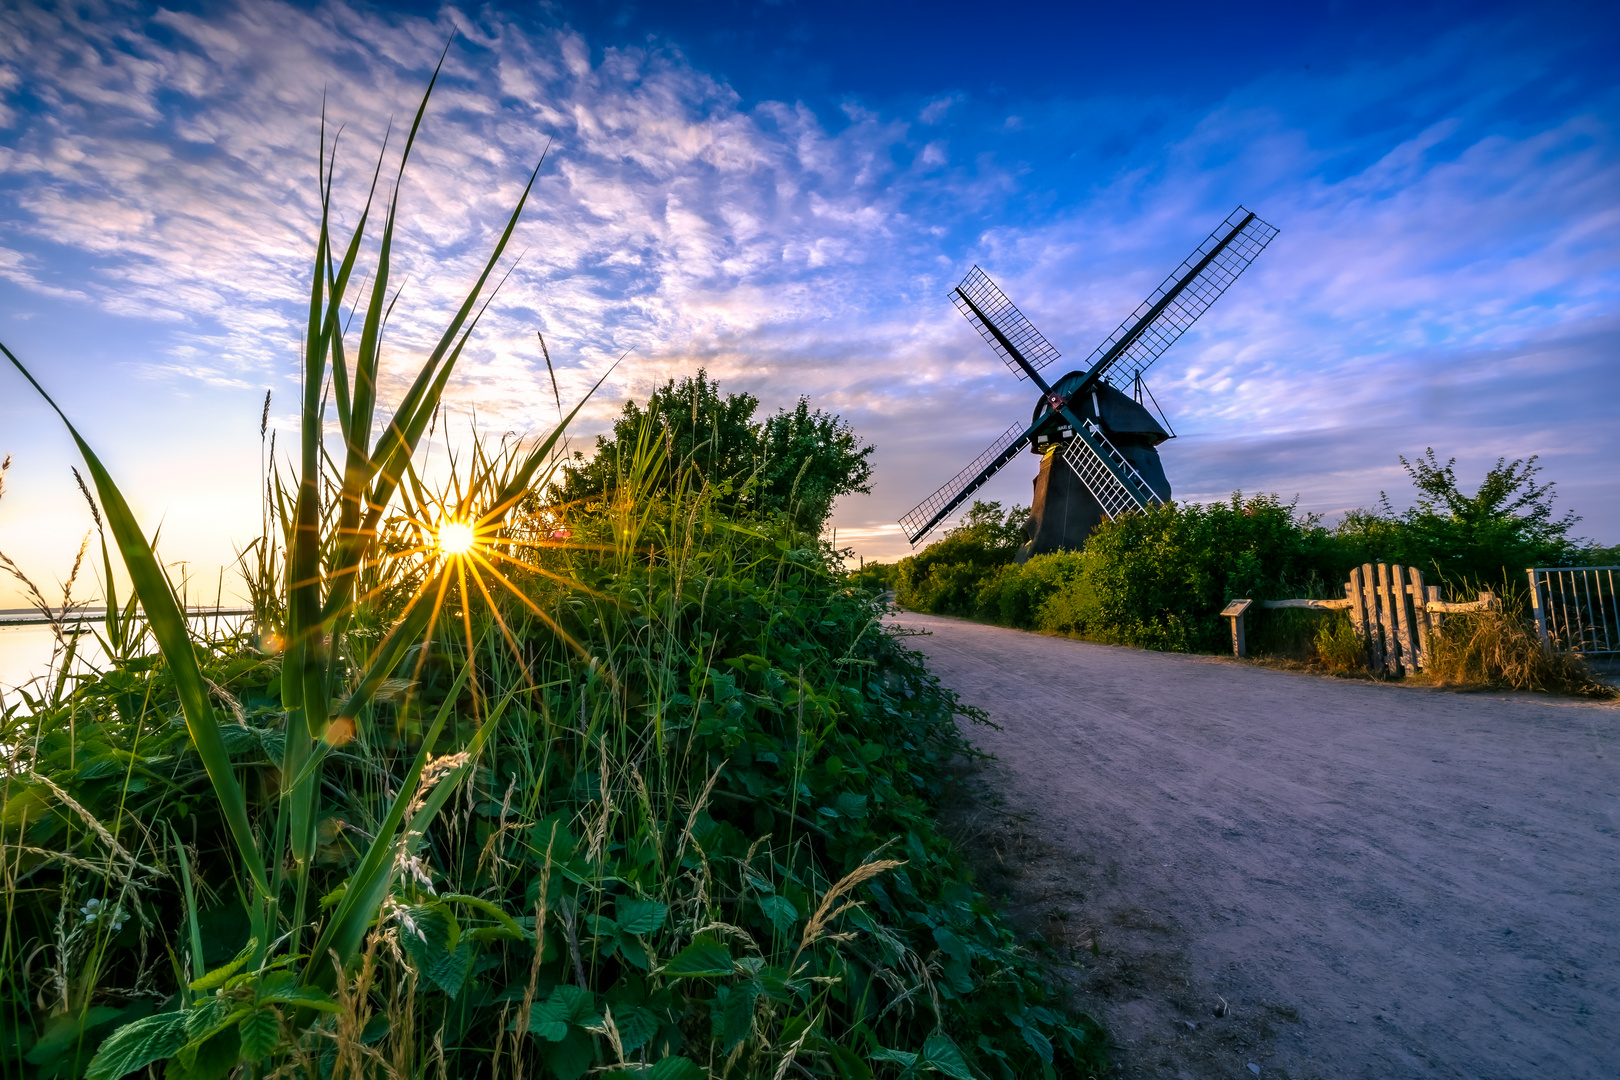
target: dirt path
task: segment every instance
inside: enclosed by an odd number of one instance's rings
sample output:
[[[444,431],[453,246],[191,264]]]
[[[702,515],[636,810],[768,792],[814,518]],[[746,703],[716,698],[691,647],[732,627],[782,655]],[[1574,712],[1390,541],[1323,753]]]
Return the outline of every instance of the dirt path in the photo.
[[[1042,931],[1065,957],[1081,1000],[1121,1041],[1122,1077],[1305,1077],[1612,1078],[1620,1075],[1620,708],[1534,698],[1465,695],[1290,674],[1217,658],[1157,654],[1011,631],[945,618],[905,614],[898,621],[931,634],[911,639],[946,683],[1005,728],[969,732],[997,760],[974,771],[957,827],[1023,926]]]

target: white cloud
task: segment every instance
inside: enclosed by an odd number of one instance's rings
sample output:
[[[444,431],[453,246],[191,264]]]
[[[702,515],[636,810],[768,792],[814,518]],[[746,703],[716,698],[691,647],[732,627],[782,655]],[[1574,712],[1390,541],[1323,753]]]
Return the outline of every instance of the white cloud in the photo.
[[[403,190],[393,286],[406,285],[390,327],[389,371],[396,380],[429,346],[475,275],[536,159],[551,146],[512,250],[523,255],[465,360],[456,400],[502,428],[544,425],[556,412],[534,333],[545,331],[565,395],[580,393],[613,357],[635,350],[589,414],[600,425],[624,397],[703,363],[727,385],[782,404],[805,392],[880,444],[876,494],[841,508],[842,532],[892,554],[894,519],[1030,407],[1028,388],[1010,378],[945,301],[950,284],[975,260],[983,265],[1076,363],[1239,200],[1284,230],[1271,249],[1151,374],[1154,391],[1185,438],[1165,449],[1179,494],[1297,483],[1309,503],[1328,509],[1372,498],[1400,452],[1453,445],[1480,459],[1547,448],[1560,428],[1522,407],[1527,384],[1586,417],[1586,441],[1559,442],[1560,466],[1579,478],[1620,455],[1611,407],[1584,392],[1602,374],[1620,280],[1620,163],[1612,124],[1601,111],[1572,111],[1532,126],[1493,125],[1481,110],[1516,77],[1500,64],[1474,67],[1451,39],[1384,69],[1355,69],[1326,85],[1270,76],[1196,117],[1154,105],[1155,126],[1125,155],[1062,169],[1018,156],[1060,113],[1124,115],[1114,102],[999,108],[973,142],[958,132],[982,105],[957,95],[928,100],[911,121],[851,102],[826,123],[800,102],[743,103],[731,88],[657,45],[592,52],[582,37],[484,11],[424,19],[329,3],[312,9],[259,2],[144,18],[121,6],[0,11],[0,196],[14,205],[0,229],[0,277],[21,289],[78,297],[108,312],[174,324],[172,352],[141,361],[147,376],[221,388],[291,384],[316,213],[315,157],[322,86],[331,130],[341,127],[336,218],[352,226],[389,119],[395,124],[379,197],[387,198],[403,133],[454,17],[466,32],[452,47]],[[1398,99],[1423,123],[1353,126],[1345,118]],[[1444,93],[1421,81],[1428,68],[1461,71]],[[1027,499],[1025,468],[996,488]],[[949,119],[955,155],[934,127]],[[1620,523],[1585,509],[1610,534]]]

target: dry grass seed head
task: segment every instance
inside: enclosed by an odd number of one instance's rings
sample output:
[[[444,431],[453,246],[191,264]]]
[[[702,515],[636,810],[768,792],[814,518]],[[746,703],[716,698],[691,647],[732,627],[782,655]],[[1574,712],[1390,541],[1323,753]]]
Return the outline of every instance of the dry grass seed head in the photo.
[[[906,864],[901,860],[877,860],[861,865],[827,890],[817,909],[808,922],[790,968],[795,967],[800,954],[825,935],[826,927],[839,915],[853,907],[860,906],[860,902],[850,901],[840,903],[841,899],[862,883]]]

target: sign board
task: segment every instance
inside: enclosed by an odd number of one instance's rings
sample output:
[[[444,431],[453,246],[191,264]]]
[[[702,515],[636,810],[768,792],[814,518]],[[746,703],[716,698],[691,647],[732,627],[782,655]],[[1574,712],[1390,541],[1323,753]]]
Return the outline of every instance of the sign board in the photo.
[[[1234,617],[1243,615],[1252,603],[1252,599],[1235,599],[1228,603],[1219,614],[1224,617]]]

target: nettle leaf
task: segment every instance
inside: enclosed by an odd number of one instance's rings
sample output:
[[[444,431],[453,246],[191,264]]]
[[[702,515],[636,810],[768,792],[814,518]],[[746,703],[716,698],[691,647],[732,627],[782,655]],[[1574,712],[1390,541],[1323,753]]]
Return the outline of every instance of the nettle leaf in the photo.
[[[250,960],[258,945],[257,939],[251,939],[235,958],[226,964],[207,973],[190,984],[192,991],[211,991],[221,986]]]
[[[452,921],[444,911],[427,907],[406,908],[409,925],[402,928],[401,941],[410,957],[429,980],[453,999],[458,995],[471,970],[477,946],[476,940],[452,941]]]
[[[656,1063],[644,1074],[647,1080],[705,1080],[708,1074],[700,1067],[685,1056],[665,1057]]]
[[[280,1040],[280,1023],[278,1015],[273,1008],[260,1008],[242,1019],[237,1027],[240,1040],[240,1054],[243,1061],[253,1063],[268,1057],[275,1049]]]
[[[974,1080],[973,1074],[955,1043],[942,1031],[936,1030],[925,1040],[922,1056],[930,1067],[954,1080]]]
[[[198,1002],[183,1015],[187,1043],[200,1043],[219,1031],[234,1024],[249,1007],[238,1003],[230,998],[212,997]]]
[[[662,969],[665,975],[676,977],[721,977],[731,975],[734,970],[734,963],[728,948],[725,944],[708,935],[698,935]]]
[[[578,1027],[569,1029],[566,1037],[556,1045],[547,1058],[547,1064],[559,1080],[577,1080],[589,1070],[595,1055],[595,1045],[590,1035]]]
[[[634,1005],[620,1004],[614,1008],[613,1013],[615,1024],[619,1032],[623,1049],[628,1054],[632,1053],[648,1043],[657,1033],[659,1026],[657,1018],[651,1011]]]
[[[656,901],[621,898],[616,905],[617,923],[621,930],[628,934],[641,935],[653,933],[662,928],[668,913],[668,906]]]
[[[869,1060],[899,1064],[904,1069],[910,1070],[917,1063],[918,1057],[916,1053],[886,1048],[880,1048],[869,1054]]]
[[[1043,1062],[1051,1064],[1053,1056],[1053,1047],[1049,1038],[1032,1025],[1022,1025],[1021,1030],[1024,1039],[1037,1054]]]
[[[732,1049],[752,1035],[755,1003],[760,991],[757,983],[750,981],[728,988],[720,988],[724,992],[723,997],[716,996],[720,1006],[715,1026],[722,1042],[722,1054],[729,1054]]]
[[[760,904],[765,916],[777,930],[784,933],[792,929],[798,920],[799,914],[793,903],[785,897],[778,895],[762,897]]]
[[[115,1080],[155,1062],[171,1057],[185,1042],[185,1013],[173,1012],[150,1016],[118,1028],[101,1045],[86,1071],[85,1080]]]
[[[601,1017],[595,1011],[595,999],[592,993],[571,984],[558,984],[546,1000],[534,1006],[530,1013],[529,1032],[550,1042],[560,1042],[567,1038],[570,1028],[601,1026]]]
[[[867,809],[867,796],[846,791],[839,794],[835,801],[835,805],[840,813],[847,817],[854,818],[864,817]]]

